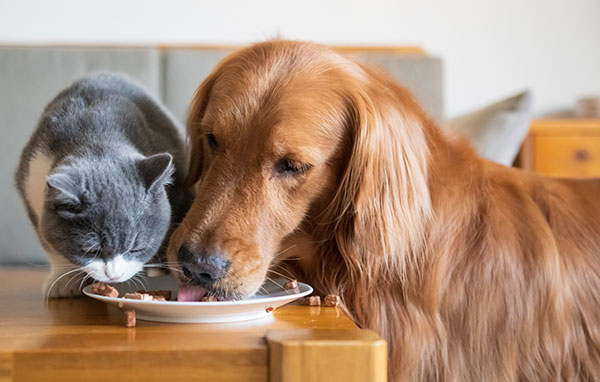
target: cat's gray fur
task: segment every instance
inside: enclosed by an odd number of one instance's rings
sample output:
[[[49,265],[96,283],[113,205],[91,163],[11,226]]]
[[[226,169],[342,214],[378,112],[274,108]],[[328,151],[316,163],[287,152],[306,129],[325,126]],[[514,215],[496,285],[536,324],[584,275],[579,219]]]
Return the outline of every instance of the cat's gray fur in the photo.
[[[180,221],[186,211],[189,197],[182,188],[186,168],[184,146],[174,119],[164,107],[136,82],[122,74],[98,73],[80,79],[58,94],[45,109],[32,136],[22,152],[15,180],[30,219],[49,258],[52,270],[44,285],[45,292],[52,297],[67,297],[79,294],[81,278],[69,281],[76,271],[59,280],[59,276],[70,270],[79,268],[100,281],[122,281],[163,249],[165,238],[172,224]]]

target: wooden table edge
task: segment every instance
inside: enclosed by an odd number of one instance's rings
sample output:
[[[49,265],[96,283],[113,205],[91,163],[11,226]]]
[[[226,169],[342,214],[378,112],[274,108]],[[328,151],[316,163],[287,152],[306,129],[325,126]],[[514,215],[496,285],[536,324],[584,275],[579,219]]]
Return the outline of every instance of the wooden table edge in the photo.
[[[327,382],[341,382],[364,381],[383,382],[387,381],[387,343],[373,331],[362,329],[312,329],[296,330],[277,329],[267,331],[265,336],[269,347],[269,382],[311,382],[322,381],[325,374]]]

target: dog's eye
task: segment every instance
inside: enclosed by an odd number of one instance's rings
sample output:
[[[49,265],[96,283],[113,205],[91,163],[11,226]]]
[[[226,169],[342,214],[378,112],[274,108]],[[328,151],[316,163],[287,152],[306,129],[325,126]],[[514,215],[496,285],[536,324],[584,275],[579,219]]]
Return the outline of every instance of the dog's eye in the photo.
[[[218,143],[214,134],[210,133],[206,133],[205,135],[209,146],[210,148],[213,152],[217,150],[218,148]]]
[[[276,170],[279,175],[288,176],[302,175],[312,168],[312,165],[303,163],[287,158],[282,158],[277,162],[276,166]]]

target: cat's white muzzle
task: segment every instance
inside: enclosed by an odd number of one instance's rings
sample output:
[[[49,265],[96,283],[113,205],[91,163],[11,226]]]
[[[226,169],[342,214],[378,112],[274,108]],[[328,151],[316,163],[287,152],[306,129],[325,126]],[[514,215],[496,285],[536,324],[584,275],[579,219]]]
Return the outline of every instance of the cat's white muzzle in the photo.
[[[143,263],[138,261],[128,261],[124,259],[122,255],[120,255],[108,261],[95,260],[86,265],[82,269],[87,272],[90,276],[99,281],[113,283],[126,281],[132,277],[143,269]]]

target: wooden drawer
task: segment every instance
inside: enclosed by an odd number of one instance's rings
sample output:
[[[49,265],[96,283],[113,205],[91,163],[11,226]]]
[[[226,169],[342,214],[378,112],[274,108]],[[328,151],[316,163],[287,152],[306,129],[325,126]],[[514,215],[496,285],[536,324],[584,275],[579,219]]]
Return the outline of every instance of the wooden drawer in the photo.
[[[529,133],[522,146],[516,165],[524,169],[544,175],[563,177],[600,177],[600,120],[590,119],[556,119],[552,120],[536,120],[532,122]]]
[[[533,168],[535,172],[546,175],[565,177],[589,177],[600,176],[600,136],[536,136],[533,141],[535,149]]]

